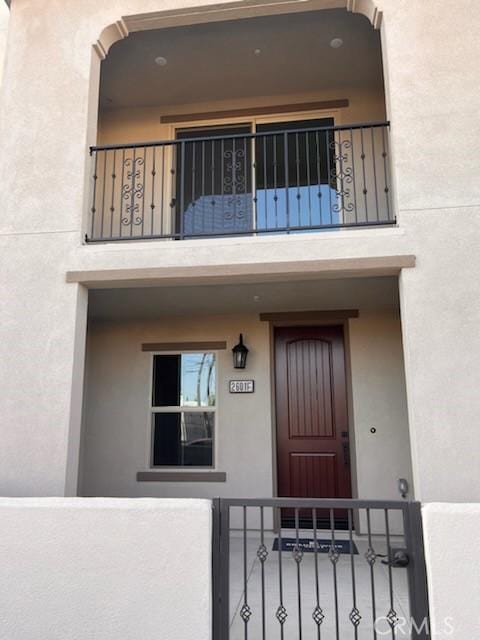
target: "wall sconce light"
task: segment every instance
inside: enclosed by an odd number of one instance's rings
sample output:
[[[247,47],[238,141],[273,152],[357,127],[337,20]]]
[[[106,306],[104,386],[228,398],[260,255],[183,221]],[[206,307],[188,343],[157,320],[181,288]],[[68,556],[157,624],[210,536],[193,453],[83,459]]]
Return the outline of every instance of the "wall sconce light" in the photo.
[[[243,335],[240,333],[239,342],[237,345],[233,347],[232,351],[233,357],[233,365],[235,369],[245,369],[246,365],[247,357],[249,349],[244,345],[243,340]]]

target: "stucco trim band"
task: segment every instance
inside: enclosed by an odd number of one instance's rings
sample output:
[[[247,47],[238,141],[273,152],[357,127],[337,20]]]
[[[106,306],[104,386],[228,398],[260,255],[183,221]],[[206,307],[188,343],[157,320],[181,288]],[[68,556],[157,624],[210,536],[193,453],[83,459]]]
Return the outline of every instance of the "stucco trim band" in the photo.
[[[242,0],[219,3],[205,6],[199,5],[170,10],[124,16],[123,19],[127,25],[130,32],[148,30],[188,24],[196,24],[200,23],[283,13],[290,13],[294,11],[307,11],[344,8],[350,12],[362,14],[369,19],[374,29],[379,29],[381,25],[382,12],[375,6],[374,0]]]
[[[349,106],[349,99],[338,99],[313,102],[298,103],[247,108],[184,114],[176,115],[165,115],[160,117],[160,122],[165,124],[172,123],[192,122],[196,120],[221,119],[253,116],[270,115],[273,111],[277,114],[287,113],[345,108]]]
[[[226,482],[226,472],[193,472],[189,471],[185,472],[148,471],[147,471],[145,472],[137,472],[137,482],[219,482]]]
[[[145,352],[166,351],[211,351],[224,350],[228,347],[225,341],[220,341],[216,342],[212,341],[201,341],[197,342],[187,342],[143,343],[140,349]]]
[[[343,310],[309,311],[280,312],[268,313],[260,313],[259,316],[260,321],[270,322],[275,325],[279,324],[305,322],[317,323],[334,322],[346,320],[350,318],[359,318],[359,311],[354,309],[346,309]]]
[[[337,275],[341,277],[360,275],[398,275],[402,269],[415,267],[415,255],[391,255],[387,256],[352,258],[338,258],[319,260],[277,262],[271,263],[248,263],[181,267],[177,266],[127,269],[112,269],[68,271],[65,278],[68,283],[79,283],[91,288],[105,288],[127,286],[179,285],[188,283],[199,284],[203,283],[208,284],[258,281],[260,277],[263,282],[283,280],[296,280],[310,277],[333,276]]]

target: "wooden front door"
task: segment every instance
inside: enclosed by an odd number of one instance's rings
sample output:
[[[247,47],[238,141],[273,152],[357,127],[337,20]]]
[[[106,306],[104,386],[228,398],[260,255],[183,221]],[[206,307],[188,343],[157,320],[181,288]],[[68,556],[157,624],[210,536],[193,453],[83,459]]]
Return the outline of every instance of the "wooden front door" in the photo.
[[[327,327],[299,327],[277,328],[275,332],[275,369],[277,436],[278,492],[279,497],[351,498],[351,486],[348,424],[343,330],[341,326]],[[288,526],[289,513],[282,514],[282,525]],[[341,514],[335,514],[335,519],[341,518]]]

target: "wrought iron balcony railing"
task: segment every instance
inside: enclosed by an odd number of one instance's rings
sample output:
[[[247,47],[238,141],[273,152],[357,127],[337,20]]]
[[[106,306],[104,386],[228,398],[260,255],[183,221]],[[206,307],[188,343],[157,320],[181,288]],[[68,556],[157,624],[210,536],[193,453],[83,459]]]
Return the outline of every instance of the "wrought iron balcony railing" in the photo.
[[[176,240],[205,237],[294,233],[394,223],[390,190],[388,136],[389,122],[356,125],[229,134],[220,136],[196,137],[189,131],[186,137],[168,141],[91,147],[92,162],[90,216],[86,238],[87,242],[156,239]]]

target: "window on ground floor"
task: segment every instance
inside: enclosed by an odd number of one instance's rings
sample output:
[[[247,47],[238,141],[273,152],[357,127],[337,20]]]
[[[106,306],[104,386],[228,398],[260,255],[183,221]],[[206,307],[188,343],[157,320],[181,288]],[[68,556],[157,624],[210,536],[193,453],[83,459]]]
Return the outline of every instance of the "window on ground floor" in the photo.
[[[177,353],[153,355],[152,392],[151,396],[152,442],[151,463],[153,467],[214,467],[214,443],[216,396],[216,359],[214,353]]]

